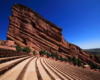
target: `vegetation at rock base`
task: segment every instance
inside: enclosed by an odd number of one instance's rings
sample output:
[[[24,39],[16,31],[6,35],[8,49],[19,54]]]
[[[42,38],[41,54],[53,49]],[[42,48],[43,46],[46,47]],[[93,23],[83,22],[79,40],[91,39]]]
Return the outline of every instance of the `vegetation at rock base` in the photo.
[[[55,58],[53,57],[55,57],[55,53],[53,52],[51,52],[51,57]]]
[[[74,56],[72,59],[72,61],[75,67],[77,64],[79,67],[82,66],[82,61]]]
[[[37,54],[36,53],[35,49],[33,52],[33,55]]]
[[[43,51],[39,51],[40,57],[43,53]]]
[[[29,47],[25,47],[24,49],[20,47],[22,46],[18,45],[16,47],[16,51],[24,52],[29,53],[31,52],[29,51],[31,51]]]
[[[47,52],[46,54],[48,58],[50,57],[50,53]]]
[[[72,62],[72,57],[70,56],[68,56],[68,62]]]
[[[57,61],[59,58],[57,51],[54,56]]]
[[[17,45],[16,47],[16,51],[18,51],[22,52],[23,50],[20,45]]]
[[[96,64],[92,62],[89,62],[90,68],[93,69],[100,69],[100,66],[99,66]]]
[[[39,52],[41,56],[46,55],[47,54],[46,50],[42,50]]]
[[[74,66],[78,65],[78,60],[77,59],[73,62]]]
[[[40,56],[47,55],[45,56],[50,57],[50,53],[45,50],[42,50],[39,52]]]
[[[78,60],[78,65],[79,67],[82,66],[82,61],[80,59],[76,59]]]
[[[23,50],[23,52],[30,53],[30,51],[31,51],[29,47],[25,47]]]
[[[63,58],[63,61],[67,62],[68,60],[65,58]]]
[[[61,56],[60,55],[59,60],[63,61],[63,57]]]
[[[75,57],[68,56],[68,58],[63,58],[60,54],[60,57],[56,51],[56,53],[52,52],[50,53],[45,50],[41,50],[40,53],[41,56],[46,55],[48,56],[46,57],[51,57],[57,59],[55,60],[59,60],[67,62],[67,61],[73,63],[75,67],[76,65],[80,67],[81,65],[82,67],[82,61],[74,56]]]
[[[45,56],[47,54],[46,50],[44,50],[43,53]]]
[[[78,61],[75,56],[72,58],[72,61],[75,67],[78,63]]]

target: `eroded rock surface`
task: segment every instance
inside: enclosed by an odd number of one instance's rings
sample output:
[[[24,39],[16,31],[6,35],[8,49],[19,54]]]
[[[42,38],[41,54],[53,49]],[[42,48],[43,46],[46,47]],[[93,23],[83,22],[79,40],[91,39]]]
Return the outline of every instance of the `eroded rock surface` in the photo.
[[[38,51],[45,49],[46,50],[50,52],[52,51],[57,52],[58,50],[59,55],[62,55],[64,57],[70,56],[69,55],[78,57],[85,62],[92,61],[93,56],[92,58],[89,57],[91,56],[82,50],[77,46],[70,43],[66,42],[62,35],[62,29],[49,21],[45,19],[40,15],[34,11],[32,9],[20,4],[14,4],[14,6],[12,8],[12,14],[9,19],[10,19],[10,22],[7,34],[7,39],[10,40],[14,41],[16,45],[17,44],[23,46],[23,47],[28,46],[32,49],[34,49]],[[97,62],[95,59],[93,60]]]

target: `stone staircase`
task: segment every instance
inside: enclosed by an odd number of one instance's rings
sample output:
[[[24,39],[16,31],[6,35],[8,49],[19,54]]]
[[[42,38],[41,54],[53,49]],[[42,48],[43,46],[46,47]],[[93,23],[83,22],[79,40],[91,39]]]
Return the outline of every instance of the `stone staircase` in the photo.
[[[80,68],[72,66],[73,65],[66,65],[66,63],[59,62],[54,60],[52,60],[48,58],[39,57],[35,56],[27,56],[24,55],[20,56],[16,56],[8,57],[4,57],[0,58],[0,80],[100,80],[100,73],[98,72],[96,72]]]

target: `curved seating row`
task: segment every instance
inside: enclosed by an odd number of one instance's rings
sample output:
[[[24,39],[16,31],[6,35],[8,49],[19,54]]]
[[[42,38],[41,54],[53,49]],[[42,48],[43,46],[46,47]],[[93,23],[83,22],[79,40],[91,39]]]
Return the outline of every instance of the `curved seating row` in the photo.
[[[5,62],[1,64],[0,65],[0,71],[1,71],[0,73],[4,71],[6,72],[0,75],[0,80],[99,80],[100,78],[100,73],[95,72],[87,70],[80,68],[75,67],[71,65],[67,65],[64,63],[48,59],[49,58],[45,58],[33,56],[29,57],[31,56],[25,56],[21,57],[17,59],[12,60],[7,62]],[[10,64],[11,68],[8,67]],[[11,65],[15,65],[16,66],[11,66]],[[8,70],[5,69],[9,68],[8,69]],[[16,65],[14,64],[17,63]]]

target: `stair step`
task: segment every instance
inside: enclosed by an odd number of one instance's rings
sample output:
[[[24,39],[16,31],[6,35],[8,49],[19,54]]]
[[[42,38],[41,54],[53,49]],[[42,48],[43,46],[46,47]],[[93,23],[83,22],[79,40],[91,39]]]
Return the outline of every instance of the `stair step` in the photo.
[[[51,70],[50,69],[50,68],[46,66],[46,65],[43,60],[43,58],[41,58],[41,61],[42,63],[46,69],[47,71],[48,69],[48,71],[52,76],[54,79],[55,80],[62,80]]]
[[[43,68],[40,62],[40,58],[38,58],[37,61],[37,66],[41,76],[43,80],[51,80],[51,79],[44,69]]]
[[[30,63],[28,66],[28,67],[23,78],[23,80],[38,80],[37,73],[36,72],[35,63],[37,58],[34,58]]]
[[[16,56],[12,57],[0,58],[0,63],[9,62],[7,61],[13,60],[19,58],[24,57],[26,56]]]
[[[7,66],[8,65],[15,63],[15,62],[23,59],[26,58],[25,56],[24,58],[14,59],[16,60],[11,60],[11,61],[0,64],[0,69]]]
[[[19,75],[23,69],[26,64],[27,64],[30,59],[33,59],[31,58],[33,57],[29,58],[20,63],[14,67],[10,70],[5,73],[4,75],[0,76],[0,79],[3,80],[16,80]]]
[[[1,61],[7,61],[0,64],[0,80],[99,80],[100,78],[100,74],[99,72],[95,72],[80,68],[70,65],[67,66],[65,63],[60,62],[48,59],[49,58],[44,58],[33,56],[34,57],[26,56],[28,57],[24,56],[16,56],[12,57],[0,58]]]
[[[59,64],[59,63],[56,63],[56,61],[54,61],[54,63],[52,63],[51,61],[48,61],[48,63],[52,64],[52,66],[54,66],[55,67],[55,69],[57,69],[60,70],[62,72],[62,74],[65,74],[65,76],[69,77],[69,78],[71,78],[71,79],[80,79],[80,76],[75,76],[76,73],[73,75],[74,72],[73,72],[70,70],[70,73],[69,70],[66,69],[64,69],[64,66],[62,66],[63,64],[57,65],[57,64]],[[69,66],[66,66],[67,69]],[[55,64],[56,64],[56,65]]]
[[[45,64],[47,64],[49,68],[50,68],[57,74],[64,80],[70,80],[67,78],[58,71],[56,69],[46,62],[45,58],[44,60]]]

